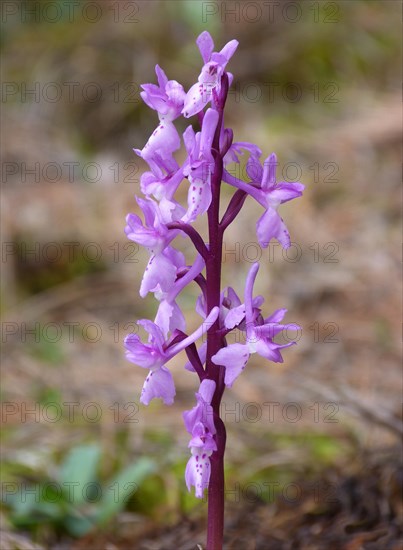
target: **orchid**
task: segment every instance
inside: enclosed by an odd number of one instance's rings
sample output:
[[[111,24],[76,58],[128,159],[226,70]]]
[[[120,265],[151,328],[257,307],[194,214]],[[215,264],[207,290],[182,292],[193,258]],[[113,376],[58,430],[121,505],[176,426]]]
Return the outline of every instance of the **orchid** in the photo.
[[[181,113],[186,95],[182,86],[177,81],[173,80],[169,81],[164,71],[157,64],[155,69],[158,81],[158,86],[151,84],[144,84],[141,86],[143,90],[140,95],[146,104],[151,108],[157,111],[161,121],[174,121]]]
[[[214,47],[214,43],[210,34],[205,30],[198,38],[196,42],[198,46],[204,62],[205,63],[198,78],[198,82],[192,86],[186,95],[183,110],[183,115],[187,118],[200,112],[207,104],[210,100],[214,91],[218,94],[221,88],[221,79],[227,64],[234,53],[238,45],[238,41],[232,40],[225,45],[219,53],[213,51]],[[232,74],[230,78],[232,81]]]
[[[185,97],[185,93],[182,86],[174,80],[168,81],[166,75],[162,69],[157,65],[156,70],[159,86],[152,84],[146,84],[142,85],[143,90],[140,94],[147,105],[158,112],[160,123],[142,150],[134,149],[136,153],[149,163],[150,167],[157,175],[161,175],[161,164],[167,172],[173,172],[178,166],[172,154],[180,148],[180,137],[175,127],[172,123],[180,114],[183,107]]]
[[[169,79],[159,65],[155,68],[158,84],[143,84],[141,96],[145,103],[158,114],[159,124],[142,149],[133,149],[148,165],[149,169],[141,175],[140,188],[145,198],[136,198],[143,220],[136,212],[127,215],[125,231],[128,238],[144,247],[150,255],[140,286],[140,297],[152,292],[159,303],[154,321],[143,319],[137,322],[149,335],[144,343],[137,333],[129,334],[125,340],[126,356],[129,361],[148,371],[140,396],[141,403],[147,405],[154,399],[161,399],[165,405],[172,405],[175,397],[175,382],[168,362],[184,350],[187,357],[182,366],[197,376],[199,385],[195,406],[182,414],[185,426],[190,435],[189,447],[191,455],[186,466],[185,481],[189,491],[194,487],[196,497],[201,499],[208,490],[207,550],[222,549],[224,506],[224,477],[223,460],[226,441],[226,430],[220,415],[220,403],[226,387],[231,387],[245,367],[251,355],[256,354],[275,363],[283,362],[282,351],[296,342],[277,343],[275,337],[290,328],[298,329],[298,325],[281,323],[287,309],[279,309],[265,319],[262,314],[263,296],[254,296],[253,289],[259,266],[258,262],[252,265],[246,278],[243,304],[234,287],[221,288],[223,236],[228,226],[233,223],[249,196],[265,210],[255,222],[258,242],[265,248],[274,237],[286,248],[290,246],[290,234],[277,209],[284,203],[302,195],[304,187],[300,182],[276,182],[277,156],[273,153],[261,164],[262,151],[257,145],[244,141],[234,141],[233,130],[224,126],[224,107],[233,76],[225,70],[239,44],[233,39],[215,53],[213,39],[205,30],[196,40],[204,63],[196,82],[186,93],[180,83]],[[201,289],[194,307],[202,320],[197,329],[186,335],[186,317],[180,306],[180,294],[193,282]],[[240,164],[241,156],[247,154],[247,182],[231,174],[230,163]],[[184,130],[182,139],[175,126],[176,119],[182,115],[186,120],[196,114],[198,118]],[[223,185],[235,190],[221,216],[220,190]],[[191,261],[176,245],[187,238],[196,250]],[[177,191],[185,179],[188,183],[186,207],[178,200]],[[193,223],[203,221],[204,214],[207,220],[208,238],[206,242]],[[246,341],[228,344],[226,337],[233,331],[244,334]],[[180,165],[175,157],[183,141],[186,156]]]
[[[158,177],[163,177],[164,171],[171,174],[178,169],[178,165],[172,154],[180,148],[180,137],[174,125],[171,121],[162,121],[153,132],[142,150],[137,149],[133,149],[135,153],[148,163],[153,173]]]
[[[274,362],[284,362],[279,349],[295,345],[294,341],[283,344],[278,344],[273,341],[274,336],[284,330],[291,329],[300,329],[299,325],[293,324],[284,325],[279,323],[286,313],[285,309],[278,310],[266,319],[262,318],[259,307],[262,302],[262,297],[253,298],[252,294],[254,282],[260,265],[256,263],[251,267],[246,281],[245,294],[245,306],[241,305],[229,312],[225,321],[226,328],[232,328],[244,319],[246,327],[246,344],[235,343],[222,348],[212,358],[213,363],[225,367],[225,385],[231,387],[234,381],[244,369],[251,354],[257,353],[261,356]]]
[[[185,475],[186,483],[189,490],[191,486],[195,487],[196,496],[202,499],[204,489],[208,487],[211,469],[210,460],[211,453],[217,449],[214,439],[216,432],[213,416],[214,414],[211,402],[216,386],[214,380],[204,379],[200,385],[199,392],[196,394],[197,404],[192,410],[183,412],[184,421],[187,431],[192,434],[192,438],[189,443],[192,455],[187,464]]]
[[[186,337],[178,343],[174,345],[168,346],[162,331],[158,325],[146,319],[137,322],[149,333],[149,343],[143,344],[137,334],[130,334],[125,338],[126,356],[129,361],[143,368],[148,368],[150,371],[145,381],[141,394],[140,401],[148,406],[151,399],[159,397],[162,398],[165,404],[172,404],[175,396],[175,389],[173,380],[170,371],[166,368],[165,364],[181,351],[201,337],[205,328],[202,324],[191,335]],[[219,312],[219,308],[213,308],[205,322],[207,326],[215,321]]]
[[[289,232],[277,211],[279,205],[292,199],[301,196],[304,189],[304,185],[298,182],[276,182],[276,175],[277,157],[273,152],[266,160],[263,167],[255,155],[251,155],[247,164],[247,172],[252,181],[248,184],[238,179],[228,172],[224,170],[223,180],[231,185],[249,194],[263,206],[266,210],[256,224],[256,229],[258,241],[263,248],[267,247],[272,238],[276,238],[284,248],[289,248],[291,244]]]

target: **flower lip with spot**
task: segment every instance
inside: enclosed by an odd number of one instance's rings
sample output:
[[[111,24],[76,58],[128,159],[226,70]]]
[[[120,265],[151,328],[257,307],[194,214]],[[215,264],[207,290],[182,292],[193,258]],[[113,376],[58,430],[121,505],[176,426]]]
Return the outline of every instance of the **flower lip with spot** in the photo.
[[[211,202],[212,197],[211,188],[211,176],[214,171],[215,164],[211,149],[215,133],[219,118],[219,113],[215,110],[211,108],[207,110],[203,120],[202,131],[195,134],[191,125],[186,129],[183,135],[185,145],[188,154],[189,162],[183,172],[188,179],[190,184],[188,194],[188,210],[182,219],[187,223],[194,221],[196,217],[206,212]]]
[[[184,419],[187,430],[191,433],[192,437],[188,445],[191,450],[191,456],[186,466],[185,477],[187,487],[190,492],[191,486],[195,486],[195,495],[198,499],[203,497],[204,489],[208,487],[209,483],[211,469],[210,458],[213,452],[217,450],[217,445],[214,438],[216,432],[213,419],[213,411],[211,406],[211,402],[216,386],[214,380],[204,379],[201,383],[199,391],[196,395],[197,401],[197,405],[190,411],[185,411],[184,415]]]

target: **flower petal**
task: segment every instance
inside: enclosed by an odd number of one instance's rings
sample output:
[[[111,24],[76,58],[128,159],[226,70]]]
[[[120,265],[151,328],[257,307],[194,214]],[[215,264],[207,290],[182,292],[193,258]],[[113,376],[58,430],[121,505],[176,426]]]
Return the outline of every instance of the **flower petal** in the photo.
[[[212,37],[208,31],[204,31],[197,37],[196,43],[199,49],[204,62],[207,63],[210,59],[212,53],[214,49],[214,43]]]
[[[207,83],[197,82],[188,91],[184,102],[184,106],[182,112],[185,118],[188,118],[196,114],[202,110],[212,98],[212,90],[216,84]]]
[[[200,454],[194,455],[191,456],[187,464],[185,472],[185,481],[189,492],[193,485],[195,488],[195,496],[198,498],[203,498],[204,490],[208,488],[210,477],[211,466],[210,465],[210,460],[206,453],[201,452]]]
[[[159,285],[161,291],[168,292],[171,288],[175,281],[177,269],[173,263],[163,253],[152,256],[150,259],[144,273],[140,288],[140,296],[144,298],[148,292],[153,292],[157,290]]]
[[[265,318],[265,323],[277,323],[281,321],[284,317],[288,309],[282,308],[274,311],[269,317]]]
[[[186,129],[183,134],[183,139],[186,150],[189,157],[191,156],[195,148],[196,144],[195,133],[193,128],[190,124]]]
[[[170,405],[174,402],[174,397],[176,393],[173,379],[171,373],[164,365],[155,369],[151,369],[144,383],[140,398],[140,402],[146,405],[154,398],[161,398],[165,404]]]
[[[139,337],[135,334],[130,334],[125,337],[124,344],[126,351],[126,356],[127,360],[143,368],[150,368],[155,365],[160,361],[163,362],[164,358],[151,346],[142,343]]]
[[[200,140],[200,149],[199,153],[200,157],[205,159],[212,160],[211,148],[214,136],[219,118],[219,114],[216,110],[209,108],[206,112],[203,121]]]
[[[188,194],[188,209],[182,220],[187,223],[192,222],[200,215],[206,212],[209,207],[211,202],[212,196],[210,185],[210,181],[204,182],[195,181],[190,183]]]
[[[161,67],[157,64],[155,67],[155,71],[157,76],[158,82],[160,88],[164,89],[168,82],[168,79],[165,73]]]
[[[221,365],[225,367],[225,376],[224,383],[230,388],[235,380],[244,369],[249,358],[249,350],[247,345],[240,344],[234,343],[236,344],[231,344],[226,347],[219,350],[212,358],[212,362],[217,365]]]
[[[157,347],[162,354],[163,352],[163,346],[165,342],[161,329],[157,324],[148,319],[142,319],[136,322],[138,325],[142,326],[149,335],[149,341],[153,343]]]
[[[171,303],[166,300],[162,300],[160,304],[155,318],[155,322],[161,329],[166,339],[169,331],[174,333],[174,330],[178,329],[182,331],[185,331],[186,326],[184,317],[182,312],[179,307],[175,301],[171,302]]]
[[[283,359],[280,352],[280,349],[288,347],[295,344],[295,342],[291,342],[283,345],[277,344],[269,340],[264,338],[260,338],[255,342],[254,347],[257,353],[261,356],[271,361],[278,363],[283,363]]]
[[[257,222],[256,227],[258,242],[264,248],[266,249],[271,239],[275,238],[282,244],[283,248],[289,248],[291,244],[289,233],[282,219],[275,209],[269,207]]]
[[[162,121],[152,134],[140,154],[143,159],[149,163],[150,167],[154,172],[153,167],[157,166],[157,172],[163,167],[169,171],[173,171],[177,169],[177,164],[172,155],[174,151],[178,150],[180,147],[180,137],[173,123],[169,121]]]
[[[263,172],[261,180],[261,188],[266,191],[270,189],[275,185],[276,181],[276,170],[278,163],[276,154],[272,153],[264,162],[263,168]]]
[[[224,56],[227,61],[228,62],[235,52],[239,44],[238,40],[233,39],[224,46],[220,52],[221,55]]]
[[[165,96],[165,93],[161,90],[154,84],[142,84],[143,91],[139,93],[143,100],[151,109],[155,110],[160,113],[162,112],[166,112],[168,108]]]
[[[281,204],[298,197],[301,196],[305,187],[304,185],[298,182],[280,182],[273,188],[269,191],[267,196],[269,204],[274,208]]]
[[[212,400],[215,391],[216,385],[215,381],[209,379],[205,379],[201,382],[198,394],[205,402],[210,404]]]
[[[244,319],[245,315],[245,306],[246,305],[242,304],[241,305],[229,310],[228,314],[225,318],[224,324],[226,328],[231,329],[235,327],[237,325]]]

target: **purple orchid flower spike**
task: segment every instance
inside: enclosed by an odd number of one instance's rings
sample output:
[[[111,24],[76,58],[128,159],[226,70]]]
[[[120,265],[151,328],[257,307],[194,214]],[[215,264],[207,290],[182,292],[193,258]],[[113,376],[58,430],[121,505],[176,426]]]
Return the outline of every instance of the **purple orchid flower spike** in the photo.
[[[203,31],[196,41],[205,64],[198,78],[198,83],[194,84],[189,90],[186,96],[182,113],[188,118],[196,114],[202,110],[212,98],[213,90],[220,94],[221,78],[227,64],[234,53],[238,45],[238,40],[232,40],[226,44],[219,53],[213,52],[214,44],[212,37],[207,31]]]
[[[190,335],[178,343],[167,348],[163,333],[159,326],[148,320],[144,319],[137,322],[149,333],[149,343],[143,344],[137,334],[130,334],[125,338],[126,356],[129,361],[143,368],[148,368],[150,371],[146,379],[141,393],[140,402],[146,405],[154,398],[162,398],[163,402],[168,405],[173,404],[175,393],[175,388],[172,376],[165,364],[181,351],[201,337],[206,330],[213,324],[219,313],[219,308],[213,308],[205,322],[201,325]]]
[[[141,403],[148,405],[153,398],[161,398],[165,404],[172,404],[175,396],[175,385],[167,363],[182,350],[187,356],[186,369],[197,375],[200,384],[195,406],[182,415],[189,434],[191,455],[186,466],[185,479],[189,491],[194,487],[196,497],[201,498],[208,487],[207,550],[222,550],[224,521],[224,455],[226,440],[225,426],[220,416],[220,404],[226,386],[231,386],[244,368],[251,354],[256,353],[274,362],[282,362],[281,350],[295,343],[278,344],[273,338],[285,329],[299,329],[298,325],[281,323],[287,310],[279,309],[265,319],[262,314],[263,296],[252,296],[259,265],[253,264],[246,279],[243,304],[233,287],[221,288],[222,256],[225,231],[241,210],[248,194],[265,209],[255,225],[260,246],[265,247],[275,237],[286,249],[290,244],[290,235],[277,210],[281,204],[301,195],[304,187],[301,183],[276,182],[276,157],[273,152],[261,165],[262,150],[252,142],[234,141],[234,130],[225,127],[225,106],[232,75],[225,70],[238,45],[236,40],[229,41],[220,52],[214,52],[213,38],[205,30],[196,40],[204,63],[197,81],[186,94],[178,81],[170,80],[157,64],[156,69],[158,84],[143,84],[141,96],[145,103],[158,114],[159,123],[142,150],[133,150],[148,163],[149,171],[142,174],[139,184],[145,199],[137,199],[144,221],[136,214],[127,215],[125,232],[128,238],[146,248],[150,255],[140,286],[140,296],[152,292],[159,303],[155,319],[138,321],[148,334],[148,342],[142,342],[137,334],[129,334],[124,341],[128,360],[149,371],[141,393]],[[199,286],[201,293],[196,301],[195,310],[202,318],[202,324],[189,336],[185,334],[185,317],[179,305],[179,295],[193,281]],[[189,125],[183,134],[186,155],[180,166],[174,156],[182,143],[174,122],[182,114],[186,118],[197,114],[200,131]],[[180,236],[189,240],[196,252],[193,263],[189,264],[182,252],[174,247]],[[230,163],[240,164],[240,157],[247,152],[249,158],[246,166],[249,182],[244,181],[231,172]],[[222,216],[221,190],[223,186],[236,188]],[[199,224],[202,214],[207,214],[207,243],[193,223]],[[245,343],[229,343],[227,338],[233,330],[245,333]],[[188,180],[187,207],[181,203],[179,187],[184,179]],[[195,344],[207,329],[207,338]]]
[[[221,349],[212,358],[213,364],[225,366],[225,384],[230,387],[245,367],[249,358],[252,353],[257,353],[263,357],[274,362],[284,362],[279,349],[289,347],[297,342],[290,342],[286,344],[278,344],[273,341],[274,336],[285,329],[299,329],[299,325],[293,324],[283,325],[279,323],[286,313],[285,309],[278,310],[269,317],[263,320],[260,314],[260,310],[256,306],[261,305],[262,301],[261,297],[258,297],[258,302],[254,301],[252,294],[254,282],[260,265],[256,263],[252,265],[247,278],[245,289],[245,312],[246,336],[246,344],[235,343]]]

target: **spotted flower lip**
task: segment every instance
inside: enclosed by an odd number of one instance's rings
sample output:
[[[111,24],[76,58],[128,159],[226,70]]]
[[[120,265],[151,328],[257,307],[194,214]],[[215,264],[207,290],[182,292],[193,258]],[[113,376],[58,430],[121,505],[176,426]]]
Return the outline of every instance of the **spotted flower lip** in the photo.
[[[211,150],[213,140],[219,117],[218,111],[212,109],[208,109],[203,120],[202,130],[196,134],[190,125],[183,134],[184,142],[188,153],[189,163],[184,170],[184,174],[188,179],[190,184],[188,195],[188,210],[182,219],[186,222],[190,222],[195,221],[196,217],[206,212],[210,205],[212,196],[211,191],[211,176],[214,171],[214,159]]]
[[[191,456],[187,464],[185,475],[186,484],[189,491],[193,485],[195,488],[195,495],[198,499],[203,497],[204,489],[208,487],[211,469],[210,456],[217,448],[214,438],[216,431],[214,423],[214,412],[211,403],[216,387],[216,383],[212,380],[206,378],[201,382],[199,390],[196,394],[197,403],[195,407],[189,411],[183,413],[184,422],[187,430],[192,435],[189,445],[191,452]]]

